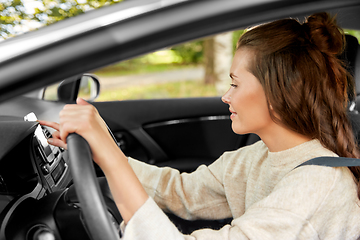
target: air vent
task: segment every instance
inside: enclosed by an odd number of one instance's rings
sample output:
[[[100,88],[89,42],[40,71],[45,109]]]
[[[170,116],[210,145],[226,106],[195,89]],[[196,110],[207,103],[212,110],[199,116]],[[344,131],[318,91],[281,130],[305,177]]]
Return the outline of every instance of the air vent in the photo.
[[[49,130],[48,130],[45,128],[43,128],[43,132],[46,137],[47,138],[51,138],[52,136],[52,135]]]

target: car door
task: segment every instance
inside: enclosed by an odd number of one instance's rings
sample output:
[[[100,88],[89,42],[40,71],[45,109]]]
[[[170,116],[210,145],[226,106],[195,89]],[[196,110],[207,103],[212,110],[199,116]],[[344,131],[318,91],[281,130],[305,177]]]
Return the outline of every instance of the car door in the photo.
[[[93,102],[96,107],[113,132],[125,154],[134,158],[153,164],[160,166],[170,166],[178,169],[181,171],[191,171],[201,164],[209,164],[218,158],[223,152],[234,150],[258,140],[256,137],[247,135],[238,135],[234,133],[231,128],[231,121],[229,115],[228,105],[223,103],[219,97],[201,98],[164,99],[142,100],[137,100],[106,102]]]

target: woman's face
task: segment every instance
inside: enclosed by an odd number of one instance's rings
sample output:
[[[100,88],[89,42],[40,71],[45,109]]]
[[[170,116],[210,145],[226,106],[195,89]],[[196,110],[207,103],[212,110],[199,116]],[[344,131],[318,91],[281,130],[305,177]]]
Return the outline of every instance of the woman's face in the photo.
[[[252,57],[252,53],[251,50],[243,49],[238,49],[235,54],[230,71],[230,76],[232,81],[230,89],[225,94],[222,98],[222,102],[229,104],[229,109],[231,113],[232,128],[235,133],[240,134],[254,133],[260,136],[267,131],[272,124],[274,124],[270,116],[264,91],[258,79],[246,69]]]

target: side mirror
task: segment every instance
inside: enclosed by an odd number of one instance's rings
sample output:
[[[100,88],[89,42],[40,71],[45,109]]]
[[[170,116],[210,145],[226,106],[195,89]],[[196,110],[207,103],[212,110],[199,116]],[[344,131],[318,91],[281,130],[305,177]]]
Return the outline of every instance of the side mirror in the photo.
[[[92,101],[96,99],[99,95],[100,91],[100,84],[98,79],[97,76],[96,76],[92,74],[85,74],[81,77],[80,82],[80,84],[77,97],[80,97],[88,101]]]
[[[87,101],[92,101],[96,99],[99,95],[100,91],[100,84],[99,80],[97,76],[92,74],[87,73],[85,74],[79,75],[66,79],[61,82],[56,86],[57,92],[55,99],[53,96],[55,94],[47,94],[48,90],[50,93],[51,88],[45,89],[44,98],[46,100],[52,100],[64,102],[69,103],[75,102],[77,97],[81,97]]]

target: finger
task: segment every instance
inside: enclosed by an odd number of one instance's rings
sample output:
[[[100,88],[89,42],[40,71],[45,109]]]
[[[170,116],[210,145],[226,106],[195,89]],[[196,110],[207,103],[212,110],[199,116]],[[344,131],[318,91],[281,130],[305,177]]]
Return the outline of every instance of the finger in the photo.
[[[59,115],[60,117],[60,124],[62,131],[63,129],[63,125],[66,124],[70,127],[73,128],[77,128],[75,129],[71,129],[72,131],[77,130],[90,130],[92,125],[96,124],[96,122],[100,122],[99,119],[101,119],[95,107],[89,104],[85,105],[66,105],[61,111]]]
[[[84,113],[86,117],[89,113],[92,114],[97,114],[98,112],[96,108],[93,105],[89,104],[85,103],[87,104],[81,105],[69,104],[64,106],[64,107],[60,112],[59,114],[60,118],[68,116],[74,117],[76,115],[79,117],[84,117]]]
[[[100,130],[108,132],[106,126],[103,121],[98,112],[94,106],[79,98],[78,101],[81,105],[75,105],[73,104],[64,106],[59,115],[60,117],[60,139],[66,143],[67,141],[66,139],[69,134],[74,132],[82,136],[86,139],[91,141],[91,138],[94,138],[94,133],[102,134],[98,131]]]
[[[56,131],[52,133],[52,138],[58,139],[62,139],[60,137],[60,133],[57,131]]]
[[[81,134],[77,132],[77,127],[78,125],[67,122],[60,124],[60,131],[59,137],[60,135],[60,140],[64,142],[65,143],[67,143],[67,136],[72,133],[77,133],[81,135]]]
[[[55,122],[40,120],[37,121],[41,124],[39,125],[41,125],[50,127],[58,131],[59,131],[59,124]]]
[[[50,138],[46,141],[48,141],[48,143],[54,146],[60,147],[66,149],[67,149],[67,144],[65,144],[62,140],[53,138]]]
[[[76,101],[77,104],[80,105],[92,105],[83,99],[78,97]]]

